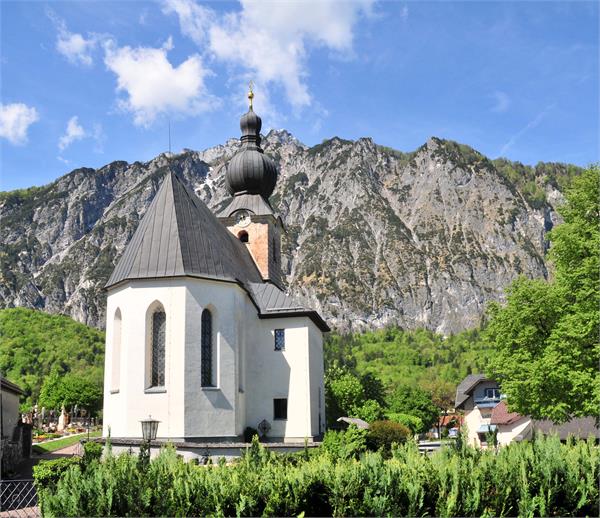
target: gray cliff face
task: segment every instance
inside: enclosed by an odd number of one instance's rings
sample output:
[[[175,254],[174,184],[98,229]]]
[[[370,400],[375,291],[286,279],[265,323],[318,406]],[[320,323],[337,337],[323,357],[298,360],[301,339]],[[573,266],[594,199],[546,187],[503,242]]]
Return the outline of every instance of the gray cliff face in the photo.
[[[448,334],[478,325],[489,301],[502,299],[504,288],[519,275],[546,277],[548,273],[544,258],[546,232],[557,222],[555,208],[564,199],[553,178],[574,167],[543,163],[544,175],[528,168],[539,198],[527,197],[505,173],[508,162],[494,163],[468,147],[433,138],[413,153],[403,153],[376,145],[367,137],[354,142],[335,138],[309,149],[284,130],[270,132],[263,142],[265,151],[279,163],[280,177],[271,201],[286,225],[282,258],[290,291],[321,312],[333,327],[344,331],[396,325],[406,328],[424,327]],[[0,291],[0,305],[35,307],[54,313],[65,313],[84,323],[100,327],[104,325],[105,294],[101,289],[157,190],[168,166],[177,171],[209,206],[217,211],[227,202],[223,167],[239,146],[237,139],[201,152],[187,150],[169,160],[164,154],[146,163],[114,162],[97,170],[80,168],[44,187],[0,195],[0,236],[3,244]]]

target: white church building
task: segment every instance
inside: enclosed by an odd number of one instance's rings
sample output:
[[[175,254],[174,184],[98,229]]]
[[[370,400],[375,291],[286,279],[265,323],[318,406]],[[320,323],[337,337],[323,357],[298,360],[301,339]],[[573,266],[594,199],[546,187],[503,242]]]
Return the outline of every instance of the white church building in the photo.
[[[323,333],[330,330],[318,312],[301,306],[283,290],[279,239],[284,226],[268,202],[277,182],[276,164],[260,149],[261,120],[251,107],[241,119],[241,149],[226,166],[226,185],[232,198],[226,209],[216,216],[177,175],[169,171],[107,283],[107,307],[103,435],[116,439],[141,439],[141,421],[150,415],[159,422],[157,439],[198,443],[239,442],[247,426],[266,431],[265,440],[275,442],[315,441],[325,430],[323,363]]]

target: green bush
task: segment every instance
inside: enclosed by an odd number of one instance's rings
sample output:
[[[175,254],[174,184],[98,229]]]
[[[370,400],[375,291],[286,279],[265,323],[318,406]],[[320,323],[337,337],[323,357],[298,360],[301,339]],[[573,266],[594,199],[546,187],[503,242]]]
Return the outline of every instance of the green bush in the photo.
[[[599,449],[592,440],[561,444],[558,438],[537,439],[530,442],[514,443],[497,451],[480,451],[469,447],[445,448],[431,455],[422,455],[412,440],[393,448],[389,460],[379,452],[366,452],[359,458],[335,458],[323,447],[321,454],[291,457],[272,453],[254,440],[243,457],[234,463],[203,466],[183,462],[172,447],[166,447],[142,472],[138,469],[136,455],[107,455],[84,470],[76,466],[63,472],[59,483],[37,490],[44,516],[328,516],[574,516],[597,515],[598,504]]]
[[[92,441],[88,441],[83,444],[84,453],[83,460],[86,465],[90,464],[91,462],[95,460],[99,461],[101,459],[103,451],[104,446],[100,443]]]
[[[388,420],[383,421],[376,421],[370,424],[367,439],[367,444],[369,448],[376,451],[381,449],[386,457],[391,453],[392,444],[401,444],[405,442],[407,438],[412,435],[409,429],[404,425]]]
[[[33,467],[33,476],[35,483],[37,489],[47,488],[56,484],[64,473],[66,471],[71,467],[79,465],[80,461],[80,457],[63,457],[55,460],[41,461]]]
[[[366,442],[367,430],[359,429],[354,425],[350,425],[346,431],[327,431],[324,436],[321,448],[323,452],[327,452],[332,459],[342,459],[357,458],[366,451]]]
[[[413,434],[419,433],[424,429],[422,420],[418,417],[407,414],[390,412],[387,414],[387,418],[390,420],[403,425],[407,427]]]

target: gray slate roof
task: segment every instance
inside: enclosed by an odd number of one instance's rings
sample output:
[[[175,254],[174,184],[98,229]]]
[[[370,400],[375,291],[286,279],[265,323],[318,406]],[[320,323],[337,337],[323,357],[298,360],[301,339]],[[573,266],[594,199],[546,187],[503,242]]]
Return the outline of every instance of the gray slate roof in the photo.
[[[600,430],[595,417],[591,417],[574,418],[565,423],[558,425],[549,420],[533,420],[533,428],[535,432],[542,433],[546,435],[552,435],[557,434],[561,440],[565,440],[570,436],[586,439],[590,436],[600,439]]]
[[[303,306],[292,297],[283,292],[280,288],[271,283],[250,283],[248,286],[250,290],[252,298],[259,309],[259,316],[262,318],[274,318],[284,316],[309,316],[313,321],[322,331],[326,332],[330,330],[325,322],[316,311],[310,309]]]
[[[220,212],[219,217],[229,217],[237,210],[245,209],[256,215],[274,215],[274,211],[268,202],[260,194],[241,194],[243,195],[238,195],[233,198],[227,207]]]
[[[455,408],[458,409],[467,401],[473,388],[480,382],[486,379],[485,374],[470,374],[458,385],[456,393],[455,404]]]
[[[182,181],[173,173],[168,173],[106,285],[110,287],[124,280],[184,276],[204,277],[243,282],[261,282],[262,278],[245,246],[230,233],[216,218],[204,203],[184,185]]]
[[[246,246],[233,236],[198,197],[190,191],[176,174],[169,172],[166,177],[109,279],[105,288],[111,287],[121,282],[134,279],[151,279],[184,276],[207,278],[236,282],[246,291],[257,308],[260,318],[273,318],[291,316],[307,316],[324,332],[331,330],[316,311],[302,306],[272,283],[264,282]]]

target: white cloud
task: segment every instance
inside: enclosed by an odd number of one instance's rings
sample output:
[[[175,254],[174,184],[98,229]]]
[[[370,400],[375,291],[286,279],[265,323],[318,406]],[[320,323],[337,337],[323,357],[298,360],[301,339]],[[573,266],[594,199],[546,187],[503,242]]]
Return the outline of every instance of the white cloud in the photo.
[[[400,16],[403,21],[405,21],[408,19],[409,15],[409,9],[407,5],[404,5],[401,10],[400,15]]]
[[[86,38],[81,34],[69,32],[66,25],[65,21],[57,17],[52,10],[48,10],[47,15],[52,21],[56,27],[58,32],[57,36],[56,45],[56,50],[74,64],[80,64],[88,66],[92,66],[93,60],[91,53],[98,43],[98,36],[93,34]]]
[[[75,141],[84,139],[87,135],[87,134],[83,127],[79,124],[77,116],[74,116],[69,119],[65,133],[65,134],[60,137],[58,146],[61,151],[63,151]]]
[[[57,50],[67,58],[71,63],[80,63],[89,66],[94,62],[90,53],[96,44],[95,39],[85,39],[81,34],[75,33],[69,33],[65,32],[59,34],[56,45]]]
[[[113,41],[105,42],[105,64],[117,77],[117,91],[124,92],[127,97],[119,99],[119,107],[134,114],[134,124],[147,127],[161,114],[193,115],[212,108],[215,104],[215,98],[207,93],[204,82],[205,77],[211,73],[205,68],[200,55],[193,55],[177,66],[172,66],[167,57],[167,53],[172,47],[172,39],[170,38],[162,48],[134,47],[127,46],[119,48]]]
[[[10,104],[0,104],[0,137],[4,138],[16,146],[27,143],[27,132],[30,125],[39,120],[39,116],[37,111],[34,107],[30,107],[22,103],[14,103]]]
[[[272,83],[282,85],[290,103],[297,107],[309,106],[312,101],[306,82],[307,72],[306,60],[311,46],[321,46],[340,53],[351,53],[354,34],[353,29],[361,14],[369,13],[373,0],[357,0],[349,2],[331,1],[309,2],[258,2],[250,0],[241,0],[242,10],[237,13],[229,13],[219,17],[214,11],[200,6],[192,0],[165,0],[165,12],[178,14],[182,32],[201,46],[206,42],[213,55],[218,59],[238,65],[251,73],[256,81],[265,85]]]
[[[204,45],[209,27],[215,20],[215,13],[210,9],[199,5],[193,0],[165,0],[163,7],[163,12],[167,14],[177,14],[178,16],[182,33],[191,39],[198,45]]]
[[[491,109],[491,111],[499,113],[503,113],[507,110],[510,104],[510,100],[509,96],[504,92],[500,91],[496,91],[491,95],[494,101],[494,105]]]

